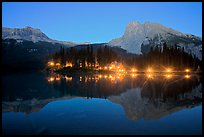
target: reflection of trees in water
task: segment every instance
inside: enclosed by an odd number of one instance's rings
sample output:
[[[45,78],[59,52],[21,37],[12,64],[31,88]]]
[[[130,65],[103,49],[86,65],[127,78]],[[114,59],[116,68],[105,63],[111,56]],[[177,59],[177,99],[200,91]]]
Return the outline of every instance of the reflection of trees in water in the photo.
[[[66,79],[60,79],[60,81],[55,81],[53,84],[54,89],[60,91],[62,95],[68,95],[66,94],[73,96],[81,96],[89,98],[95,97],[96,98],[105,98],[110,95],[113,95],[118,94],[124,92],[125,86],[125,85],[120,82],[114,84],[110,84],[111,81],[109,80],[103,79],[96,81],[96,77],[94,76],[82,76],[82,81],[80,81],[80,77],[74,76],[72,77],[72,81],[66,81]],[[87,82],[84,81],[88,78]]]
[[[188,93],[189,93],[199,85],[202,78],[201,76],[201,79],[197,76],[192,76],[191,79],[187,79],[180,77],[175,78],[170,81],[164,80],[163,79],[152,81],[148,81],[148,82],[142,89],[141,96],[144,97],[149,98],[149,100],[156,103],[158,100],[163,102],[170,101],[178,101],[182,98],[185,98],[185,94]],[[198,91],[201,92],[202,92],[202,90]],[[202,84],[201,87],[202,89]]]
[[[54,81],[53,84],[54,88],[59,91],[62,95],[62,96],[67,95],[81,96],[89,98],[95,97],[96,98],[105,98],[112,95],[118,95],[124,92],[128,89],[136,88],[140,88],[142,89],[141,96],[144,97],[148,98],[153,101],[154,100],[158,100],[158,99],[163,102],[171,98],[175,101],[177,100],[187,92],[190,92],[199,85],[200,81],[200,77],[196,76],[192,76],[188,79],[185,79],[185,77],[181,75],[182,76],[175,76],[170,79],[167,79],[163,76],[158,76],[153,78],[155,79],[149,79],[143,75],[139,75],[135,78],[133,78],[129,76],[125,76],[122,80],[116,80],[111,77],[110,79],[107,75],[107,78],[100,78],[96,75],[92,75],[88,76],[73,76],[71,81],[66,81],[66,79],[62,78],[58,81]]]

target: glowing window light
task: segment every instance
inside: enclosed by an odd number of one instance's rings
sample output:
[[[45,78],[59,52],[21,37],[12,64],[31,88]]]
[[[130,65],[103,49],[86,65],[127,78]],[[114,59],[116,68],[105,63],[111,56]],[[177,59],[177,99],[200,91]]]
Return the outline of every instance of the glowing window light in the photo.
[[[66,81],[72,81],[72,77],[69,77],[65,76]]]
[[[107,75],[105,75],[104,78],[107,78]]]
[[[113,67],[109,67],[110,71],[112,68]]]
[[[102,78],[102,75],[99,75],[99,78]]]
[[[59,81],[60,79],[60,77],[57,77],[56,80]]]
[[[60,66],[60,63],[56,63],[56,66]]]
[[[172,77],[172,75],[168,75],[170,74],[166,75],[167,80],[168,79]]]
[[[54,66],[55,65],[54,62],[49,62],[47,63],[51,66]]]
[[[80,69],[82,67],[82,63],[80,63]]]
[[[66,67],[72,67],[72,63],[66,63]]]
[[[54,77],[51,77],[47,80],[50,82],[54,81],[55,80]]]
[[[107,68],[108,67],[104,67],[105,71]]]

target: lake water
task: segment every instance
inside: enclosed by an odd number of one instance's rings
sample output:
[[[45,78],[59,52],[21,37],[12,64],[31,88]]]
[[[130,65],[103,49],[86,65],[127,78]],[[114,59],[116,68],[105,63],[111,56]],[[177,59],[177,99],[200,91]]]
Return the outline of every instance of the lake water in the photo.
[[[35,73],[29,73],[25,74],[13,74],[2,76],[2,127],[3,134],[79,134],[135,134],[139,135],[156,134],[182,134],[186,135],[193,134],[202,134],[202,77],[197,75],[161,75],[136,74],[124,75],[119,74],[113,75],[89,75],[61,76],[53,74]]]

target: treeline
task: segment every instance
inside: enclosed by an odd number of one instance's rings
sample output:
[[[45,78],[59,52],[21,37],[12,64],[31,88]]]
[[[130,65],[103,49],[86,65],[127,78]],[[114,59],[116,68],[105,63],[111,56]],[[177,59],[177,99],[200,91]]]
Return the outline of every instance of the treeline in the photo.
[[[95,67],[98,62],[99,66],[104,66],[116,60],[119,60],[116,53],[108,46],[107,45],[98,47],[97,50],[94,50],[92,45],[88,45],[87,47],[84,47],[80,49],[78,49],[75,47],[68,48],[66,49],[62,47],[61,47],[60,51],[55,53],[52,57],[54,60],[60,62],[62,66],[65,66],[67,61],[73,64],[73,67],[80,67],[80,63],[81,63],[83,68],[88,64],[88,67],[93,68],[91,67]]]
[[[170,47],[165,43],[161,46],[159,46],[151,47],[150,51],[146,54],[140,55],[127,54],[127,56],[121,56],[112,50],[112,47],[106,46],[100,46],[93,50],[93,46],[91,45],[87,45],[87,47],[85,47],[78,49],[75,47],[68,48],[66,49],[61,47],[60,52],[55,53],[52,57],[54,60],[60,62],[62,66],[66,66],[66,62],[71,62],[73,65],[73,67],[79,67],[80,63],[82,64],[82,67],[85,67],[87,62],[87,64],[91,64],[90,67],[95,67],[95,66],[97,62],[100,66],[104,66],[114,61],[120,62],[129,67],[135,67],[140,69],[144,69],[150,66],[161,68],[162,68],[162,66],[168,67],[167,66],[176,68],[178,70],[182,70],[187,67],[196,70],[200,67],[201,67],[201,61],[194,55],[189,54],[185,52],[184,53],[184,48],[182,48],[176,45]]]
[[[159,46],[151,47],[150,52],[149,52],[146,54],[138,56],[133,57],[130,59],[126,60],[127,65],[130,66],[137,66],[140,68],[145,68],[149,66],[152,66],[156,68],[161,68],[161,70],[163,66],[166,67],[173,67],[177,69],[178,70],[182,70],[185,68],[190,68],[193,70],[201,69],[201,61],[194,55],[189,54],[185,52],[184,51],[184,47],[181,48],[181,47],[177,45],[173,46],[167,46],[167,44],[165,43],[161,46]]]

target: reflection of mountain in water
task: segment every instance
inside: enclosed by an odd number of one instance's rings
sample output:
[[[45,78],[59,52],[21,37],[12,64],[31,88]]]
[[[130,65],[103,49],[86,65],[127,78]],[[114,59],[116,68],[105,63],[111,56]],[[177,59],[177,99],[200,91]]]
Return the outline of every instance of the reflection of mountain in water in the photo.
[[[77,97],[96,98],[106,98],[110,100],[123,106],[124,109],[128,118],[132,120],[135,120],[143,118],[146,119],[156,119],[187,107],[195,106],[201,104],[202,94],[202,77],[194,76],[189,77],[185,78],[184,76],[171,76],[171,78],[160,75],[161,76],[154,76],[150,79],[144,75],[138,75],[133,77],[129,76],[103,75],[92,75],[88,76],[78,76],[66,77],[56,76],[48,77],[46,81],[43,76],[39,76],[39,78],[31,79],[30,84],[26,78],[21,82],[27,85],[31,85],[36,82],[39,88],[35,89],[36,90],[35,94],[28,92],[27,88],[33,91],[32,86],[26,88],[21,88],[25,90],[22,90],[16,93],[15,86],[11,89],[3,88],[3,93],[8,91],[10,93],[4,94],[3,98],[2,107],[3,112],[22,112],[29,113],[38,111],[50,102],[54,101],[59,100],[69,99]],[[18,82],[18,77],[15,81]]]
[[[200,83],[199,86],[191,92],[186,93],[178,95],[176,100],[170,97],[167,101],[163,102],[161,98],[151,98],[143,96],[142,97],[141,88],[138,88],[127,90],[127,92],[123,93],[118,96],[112,96],[108,97],[108,99],[115,103],[122,105],[128,118],[132,120],[145,119],[145,120],[158,119],[164,116],[168,115],[172,113],[188,107],[191,107],[199,105],[202,101],[202,87]]]

